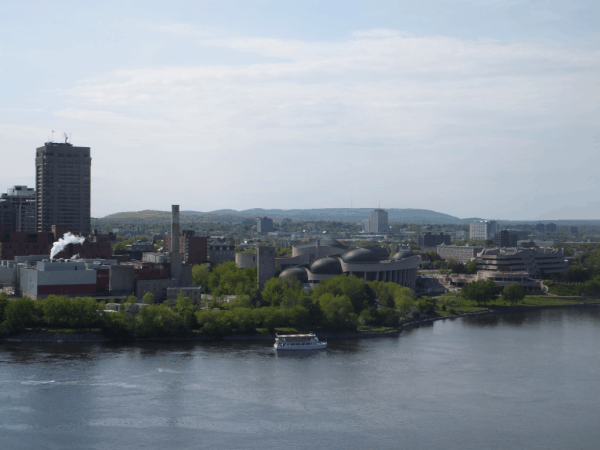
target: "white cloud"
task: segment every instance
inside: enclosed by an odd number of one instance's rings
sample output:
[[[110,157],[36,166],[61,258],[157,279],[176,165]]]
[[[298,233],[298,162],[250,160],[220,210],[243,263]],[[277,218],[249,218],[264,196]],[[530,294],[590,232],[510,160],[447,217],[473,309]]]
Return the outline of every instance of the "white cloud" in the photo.
[[[471,41],[437,36],[403,35],[393,30],[368,30],[355,33],[349,40],[336,42],[312,42],[257,38],[200,39],[200,47],[226,48],[281,59],[276,62],[239,65],[205,65],[121,70],[79,83],[65,93],[70,106],[54,113],[58,116],[107,127],[122,141],[162,145],[155,138],[179,138],[187,136],[204,151],[191,159],[204,165],[208,151],[229,155],[221,160],[213,155],[210,160],[216,164],[229,163],[234,177],[249,170],[262,174],[272,187],[282,185],[311,194],[314,185],[344,192],[343,182],[350,176],[365,175],[355,186],[375,198],[384,197],[389,205],[444,209],[438,198],[446,183],[453,183],[453,195],[473,197],[479,212],[488,200],[498,197],[507,180],[514,185],[512,199],[522,204],[522,192],[539,169],[590,170],[587,164],[594,156],[594,131],[599,118],[600,90],[600,52],[597,45],[574,48],[547,41],[521,41],[505,43],[488,40]],[[290,164],[288,150],[298,158],[313,158],[338,170],[320,172],[311,178],[309,189],[305,180],[272,174],[293,170],[312,170],[309,161]],[[429,193],[418,193],[430,203],[417,205],[406,199],[394,203],[393,190],[417,186],[424,179],[414,173],[429,170]],[[201,33],[182,24],[164,30],[197,40]],[[559,179],[551,183],[542,178],[536,188],[561,190],[568,184]],[[373,159],[374,165],[347,166],[347,160],[359,161]],[[281,205],[279,194],[273,194],[269,206],[310,206],[306,205]],[[561,146],[571,143],[575,146],[567,151],[578,160],[568,161]],[[188,151],[189,145],[170,146],[169,151]],[[206,173],[207,183],[219,180],[216,174]],[[469,177],[448,176],[448,171],[462,172]],[[223,196],[232,194],[234,188],[223,187]],[[491,169],[506,176],[485,175]],[[486,187],[472,192],[473,183]],[[394,174],[407,173],[395,180]]]

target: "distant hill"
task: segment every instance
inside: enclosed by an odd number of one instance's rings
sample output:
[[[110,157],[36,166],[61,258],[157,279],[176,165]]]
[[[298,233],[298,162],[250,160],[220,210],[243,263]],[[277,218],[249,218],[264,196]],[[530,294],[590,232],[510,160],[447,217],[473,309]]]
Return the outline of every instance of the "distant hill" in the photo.
[[[170,218],[172,212],[168,211],[144,210],[145,211],[131,212],[121,212],[109,215],[104,217],[106,219],[159,219]]]
[[[275,218],[287,217],[302,221],[332,220],[345,221],[358,221],[369,218],[372,208],[333,208],[311,209],[292,209],[288,210],[278,209],[267,209],[256,208],[247,210],[239,211],[228,209],[217,210],[208,212],[192,211],[181,211],[181,215],[193,215],[219,221],[220,217],[229,219],[233,217],[246,218],[264,217],[265,216]],[[424,209],[393,209],[386,209],[390,221],[403,221],[411,223],[467,223],[471,221],[446,214]],[[161,211],[147,210],[136,212],[122,212],[106,216],[105,219],[130,219],[166,219],[170,217],[170,211]]]
[[[220,210],[212,211],[211,214],[236,214],[242,216],[259,217],[263,216],[274,217],[287,217],[308,220],[360,220],[368,218],[372,212],[372,208],[333,208],[311,209],[292,209],[288,210],[276,209],[264,209],[257,208],[242,211],[226,210]],[[459,223],[463,220],[450,215],[429,210],[419,209],[398,209],[392,208],[387,210],[389,220],[400,221],[434,222],[453,223]]]

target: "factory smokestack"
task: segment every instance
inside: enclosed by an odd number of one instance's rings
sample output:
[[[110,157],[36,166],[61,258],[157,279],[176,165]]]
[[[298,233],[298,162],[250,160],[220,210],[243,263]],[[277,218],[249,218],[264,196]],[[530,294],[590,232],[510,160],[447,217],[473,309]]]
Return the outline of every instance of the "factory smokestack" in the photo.
[[[176,280],[177,286],[181,286],[182,262],[183,256],[180,252],[179,243],[180,228],[179,209],[179,205],[172,205],[172,215],[171,238],[171,255],[170,274],[170,278]]]
[[[179,205],[172,205],[172,215],[171,238],[171,249],[172,253],[180,253],[179,244],[180,227],[179,210]]]

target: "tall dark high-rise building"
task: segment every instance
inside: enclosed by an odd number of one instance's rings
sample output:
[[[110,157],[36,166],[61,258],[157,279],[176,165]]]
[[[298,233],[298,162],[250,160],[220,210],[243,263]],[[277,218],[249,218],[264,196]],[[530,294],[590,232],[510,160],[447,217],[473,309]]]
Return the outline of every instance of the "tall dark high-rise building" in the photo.
[[[37,232],[50,232],[52,225],[66,225],[72,233],[85,233],[90,232],[91,192],[91,160],[89,147],[76,147],[67,142],[63,143],[49,142],[36,150],[36,197],[37,201],[36,220]]]

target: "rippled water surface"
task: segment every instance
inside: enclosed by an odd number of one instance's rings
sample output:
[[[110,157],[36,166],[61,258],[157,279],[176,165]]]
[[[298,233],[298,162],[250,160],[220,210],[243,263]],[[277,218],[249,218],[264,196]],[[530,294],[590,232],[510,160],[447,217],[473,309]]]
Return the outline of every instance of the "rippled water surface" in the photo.
[[[600,311],[568,309],[445,321],[404,333],[400,338],[356,341],[331,341],[326,351],[276,355],[270,343],[208,343],[120,345],[93,345],[0,343],[0,449],[123,449],[127,448],[314,449],[376,449],[401,448],[424,449],[600,449]]]

